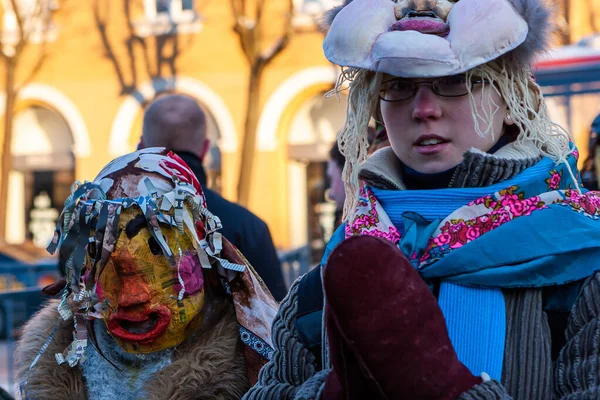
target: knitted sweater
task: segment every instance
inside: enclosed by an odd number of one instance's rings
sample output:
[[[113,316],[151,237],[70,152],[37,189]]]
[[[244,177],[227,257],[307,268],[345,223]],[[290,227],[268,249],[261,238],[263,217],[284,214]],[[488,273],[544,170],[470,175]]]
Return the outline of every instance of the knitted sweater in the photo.
[[[579,293],[568,317],[566,334],[562,336],[563,328],[554,329],[560,333],[553,335],[548,320],[548,298],[553,292],[542,289],[512,289],[503,291],[506,305],[507,327],[503,371],[501,382],[491,380],[475,387],[460,396],[458,400],[507,400],[594,399],[600,396],[600,272],[587,280]],[[292,286],[287,296],[281,303],[279,313],[273,323],[273,336],[275,351],[271,360],[260,372],[258,383],[243,398],[248,400],[261,399],[319,399],[330,368],[326,341],[323,350],[322,370],[318,370],[318,365],[313,354],[303,345],[295,326],[298,307],[297,300],[301,277]],[[473,151],[467,153],[463,162],[458,168],[451,183],[453,187],[485,186],[511,178],[538,161],[541,157],[533,151],[520,154],[510,145],[492,156]],[[371,185],[387,189],[404,189],[396,159],[390,149],[374,154],[361,170],[361,178]],[[558,354],[554,362],[552,355],[553,346]]]

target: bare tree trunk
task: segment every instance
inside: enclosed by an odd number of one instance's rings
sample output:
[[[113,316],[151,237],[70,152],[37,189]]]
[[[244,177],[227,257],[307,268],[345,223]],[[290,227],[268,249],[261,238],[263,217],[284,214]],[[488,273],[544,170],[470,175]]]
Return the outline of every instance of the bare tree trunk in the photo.
[[[12,154],[11,150],[13,121],[17,91],[15,88],[15,81],[16,59],[7,59],[5,65],[6,69],[5,74],[5,85],[6,97],[4,115],[4,139],[2,149],[2,168],[0,180],[0,243],[5,242],[6,238],[7,224],[8,192],[9,174],[12,168]]]
[[[256,149],[255,151],[258,122],[260,115],[260,91],[261,81],[264,70],[264,66],[260,61],[251,67],[250,75],[246,109],[246,113],[242,151],[242,157],[240,169],[240,176],[238,184],[238,202],[244,205],[249,205],[250,188],[252,180],[252,174]]]
[[[594,6],[594,2],[590,0],[588,0],[587,4],[587,8],[589,11],[589,16],[590,26],[593,33],[597,33],[599,29],[598,29],[596,21],[597,21],[596,16],[596,10]]]
[[[239,172],[238,191],[237,201],[243,205],[248,206],[251,189],[251,181],[256,150],[257,128],[261,110],[260,103],[260,89],[263,73],[267,65],[287,47],[293,30],[292,22],[293,6],[293,0],[288,0],[287,5],[288,10],[285,16],[284,29],[280,37],[267,47],[262,33],[264,21],[262,17],[266,0],[261,0],[254,4],[254,12],[248,14],[246,0],[231,0],[232,8],[236,22],[234,30],[238,35],[241,47],[250,67],[249,82],[242,150],[242,158]]]
[[[562,0],[563,5],[562,8],[563,8],[564,18],[565,23],[561,33],[561,45],[567,45],[571,43],[571,29],[570,22],[571,24],[570,11],[570,4],[571,0]]]

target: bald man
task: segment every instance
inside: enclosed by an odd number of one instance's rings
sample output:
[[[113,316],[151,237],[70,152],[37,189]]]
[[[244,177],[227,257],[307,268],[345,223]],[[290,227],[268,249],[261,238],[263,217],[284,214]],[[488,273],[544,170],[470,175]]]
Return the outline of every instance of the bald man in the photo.
[[[218,193],[206,188],[206,175],[202,162],[210,146],[207,136],[206,115],[197,102],[190,97],[181,95],[165,95],[158,98],[148,106],[144,114],[140,147],[166,147],[172,150],[186,162],[198,178],[204,192],[209,210],[220,218],[223,225],[222,234],[241,251],[262,278],[274,297],[279,301],[284,297],[287,291],[283,278],[280,263],[268,228],[264,221],[246,209],[221,197]]]

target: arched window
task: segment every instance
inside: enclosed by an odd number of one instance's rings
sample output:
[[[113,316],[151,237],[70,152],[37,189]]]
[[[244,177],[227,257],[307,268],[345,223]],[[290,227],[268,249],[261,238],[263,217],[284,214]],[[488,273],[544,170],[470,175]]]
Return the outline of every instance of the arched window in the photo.
[[[9,192],[7,241],[14,244],[30,241],[40,247],[46,247],[52,237],[58,214],[70,192],[70,188],[75,179],[74,173],[73,136],[68,124],[57,112],[43,106],[33,105],[20,111],[15,115],[12,148],[12,168],[9,179]]]

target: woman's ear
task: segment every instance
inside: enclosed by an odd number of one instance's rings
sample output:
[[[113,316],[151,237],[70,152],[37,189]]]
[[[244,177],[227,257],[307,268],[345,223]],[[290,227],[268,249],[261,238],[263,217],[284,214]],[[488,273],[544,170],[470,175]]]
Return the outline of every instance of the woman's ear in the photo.
[[[511,118],[510,110],[507,109],[505,115],[504,120],[504,124],[508,126],[514,125],[515,122],[514,121],[512,117]]]

